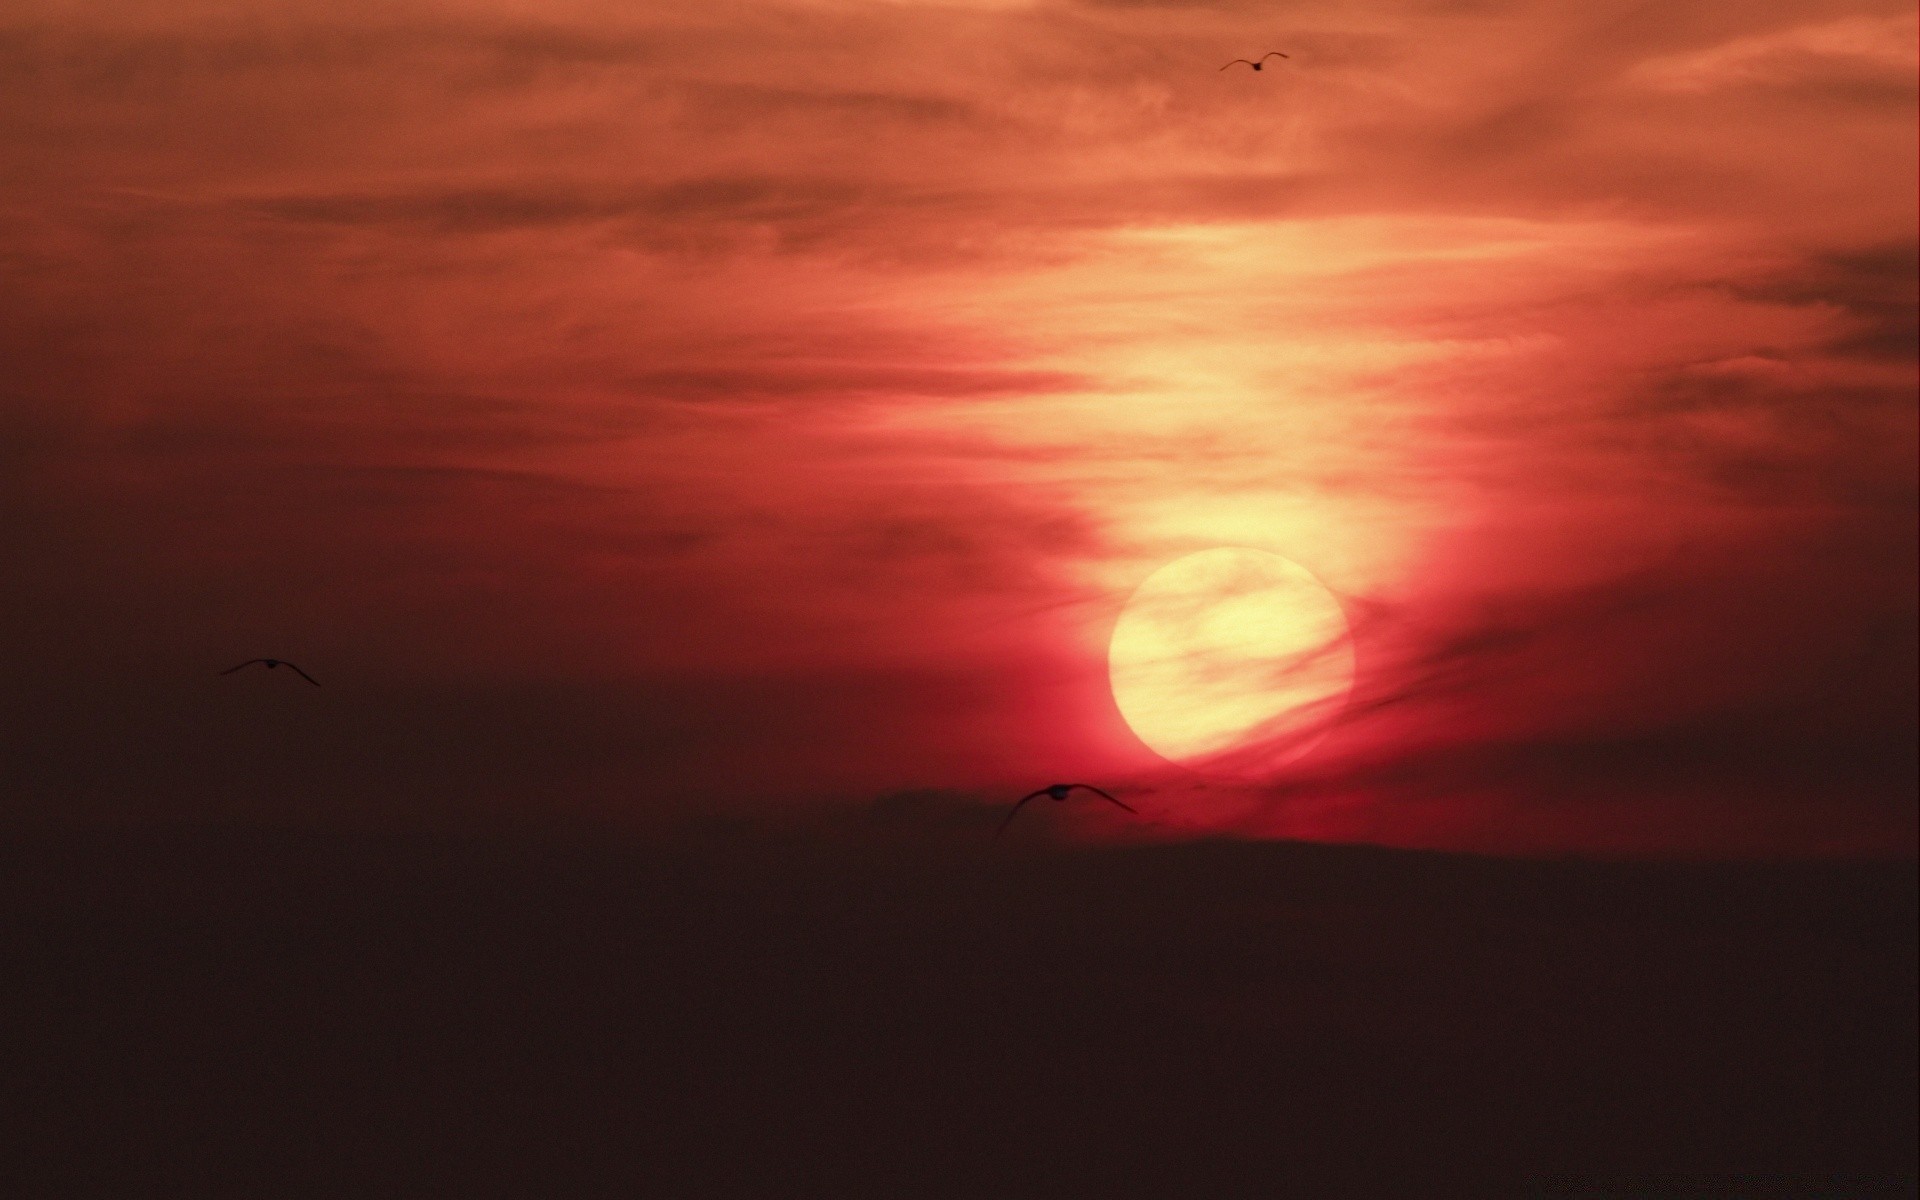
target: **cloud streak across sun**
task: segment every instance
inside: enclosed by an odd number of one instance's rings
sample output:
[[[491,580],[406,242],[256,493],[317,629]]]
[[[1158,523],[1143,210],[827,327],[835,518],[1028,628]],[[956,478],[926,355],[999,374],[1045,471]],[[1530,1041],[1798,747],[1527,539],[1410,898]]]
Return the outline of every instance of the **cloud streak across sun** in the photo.
[[[1349,604],[1360,671],[1348,724],[1291,775],[1163,813],[1171,826],[1461,845],[1795,848],[1892,845],[1911,834],[1915,476],[1915,29],[1909,6],[1875,3],[1475,4],[683,4],[31,4],[0,21],[1,494],[9,559],[34,566],[7,602],[16,795],[64,795],[87,741],[116,736],[154,793],[242,794],[246,765],[213,770],[224,713],[156,717],[178,673],[251,637],[379,684],[363,728],[272,734],[316,765],[357,744],[367,767],[321,769],[302,803],[323,810],[387,785],[621,810],[694,800],[779,807],[922,785],[982,790],[1075,774],[1181,789],[1123,729],[1104,689],[1104,646],[1123,599],[1160,564],[1215,545],[1260,547],[1304,564]],[[1276,45],[1292,55],[1258,76],[1217,63]],[[127,698],[103,701],[91,679],[114,664]]]

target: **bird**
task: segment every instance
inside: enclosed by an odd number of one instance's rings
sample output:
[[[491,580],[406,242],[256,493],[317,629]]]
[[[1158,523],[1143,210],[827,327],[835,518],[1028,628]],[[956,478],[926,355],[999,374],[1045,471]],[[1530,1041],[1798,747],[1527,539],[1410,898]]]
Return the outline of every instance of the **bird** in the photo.
[[[222,671],[217,674],[224,675],[231,674],[256,663],[263,664],[270,669],[285,666],[289,668],[316,687],[320,686],[317,681],[298,666],[290,662],[268,658],[255,658]]]
[[[1107,800],[1128,812],[1137,815],[1137,811],[1100,788],[1082,783],[1055,783],[1034,791],[1023,797],[1016,803],[996,831],[995,838],[999,837],[1026,803],[1044,796],[1057,802],[1064,801],[1075,788],[1086,790]]]
[[[1291,58],[1286,53],[1274,51],[1264,55],[1260,61],[1248,60],[1243,58],[1232,60],[1219,69],[1223,71],[1238,63],[1247,63],[1255,71],[1262,71],[1262,65],[1267,58],[1278,56],[1284,58]]]

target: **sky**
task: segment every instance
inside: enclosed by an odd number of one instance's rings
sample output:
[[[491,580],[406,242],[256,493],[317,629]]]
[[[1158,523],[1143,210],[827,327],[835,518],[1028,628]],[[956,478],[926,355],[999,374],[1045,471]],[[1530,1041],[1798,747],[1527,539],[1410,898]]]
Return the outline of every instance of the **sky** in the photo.
[[[0,536],[10,571],[0,594],[0,810],[9,820],[203,818],[478,823],[502,820],[866,822],[965,837],[1032,786],[1084,778],[1128,795],[1143,815],[1040,805],[1034,836],[1300,838],[1529,854],[1911,855],[1916,826],[1916,17],[1906,2],[1496,0],[1422,3],[388,2],[27,1],[0,14]],[[1313,750],[1253,780],[1203,777],[1157,757],[1126,727],[1107,683],[1107,641],[1132,590],[1166,562],[1219,546],[1268,550],[1311,570],[1348,614],[1352,694]],[[293,659],[323,683],[216,671],[254,655]],[[1220,63],[1279,49],[1260,74]]]

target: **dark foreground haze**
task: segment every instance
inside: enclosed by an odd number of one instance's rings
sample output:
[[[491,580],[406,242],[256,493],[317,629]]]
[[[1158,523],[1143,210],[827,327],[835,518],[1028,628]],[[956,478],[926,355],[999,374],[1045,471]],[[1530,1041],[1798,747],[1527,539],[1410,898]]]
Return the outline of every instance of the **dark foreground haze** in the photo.
[[[18,1196],[1158,1196],[1372,1194],[1692,1194],[1701,1181],[1788,1184],[1785,1194],[1911,1194],[1915,1173],[1916,872],[1913,863],[1725,865],[1521,861],[1280,842],[1062,848],[1036,823],[1002,845],[909,846],[870,831],[780,838],[724,830],[648,844],[596,835],[460,838],[210,828],[10,833],[0,863],[0,997],[10,1189]]]

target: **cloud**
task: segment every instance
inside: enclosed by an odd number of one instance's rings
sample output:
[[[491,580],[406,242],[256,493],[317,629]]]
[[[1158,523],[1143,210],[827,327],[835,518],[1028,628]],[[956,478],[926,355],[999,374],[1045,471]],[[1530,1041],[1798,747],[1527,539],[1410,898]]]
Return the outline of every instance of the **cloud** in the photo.
[[[1103,638],[1124,595],[1167,557],[1212,545],[1258,545],[1300,559],[1355,602],[1367,682],[1349,729],[1352,778],[1404,796],[1420,770],[1476,795],[1503,771],[1555,788],[1604,760],[1717,762],[1731,781],[1783,745],[1899,762],[1881,722],[1911,695],[1867,665],[1875,631],[1911,617],[1915,329],[1910,14],[1877,4],[1563,6],[1513,2],[1269,9],[1261,35],[1294,56],[1258,77],[1215,69],[1248,49],[1244,5],[559,5],[533,19],[507,5],[309,7],[296,17],[158,4],[15,19],[0,29],[0,145],[17,167],[0,186],[0,429],[8,547],[34,568],[8,601],[17,707],[60,690],[64,663],[195,663],[229,641],[307,638],[334,661],[384,662],[434,727],[506,746],[516,703],[587,721],[596,695],[647,734],[643,755],[611,733],[570,743],[599,796],[697,777],[694,750],[661,767],[679,687],[702,696],[700,752],[791,764],[795,790],[982,789],[1059,770],[1148,772],[1105,694]],[[106,740],[148,719],[74,701]],[[468,713],[448,679],[487,681]],[[755,698],[726,746],[728,700]]]
[[[1647,59],[1636,65],[1633,78],[1654,89],[1676,92],[1703,92],[1726,88],[1761,87],[1838,90],[1865,100],[1881,97],[1893,102],[1914,93],[1914,73],[1920,62],[1914,45],[1920,30],[1912,13],[1882,16],[1855,16],[1735,38],[1703,50]]]

